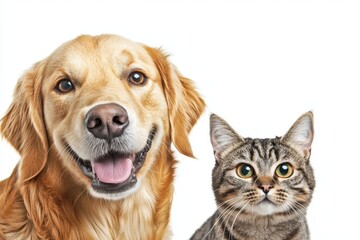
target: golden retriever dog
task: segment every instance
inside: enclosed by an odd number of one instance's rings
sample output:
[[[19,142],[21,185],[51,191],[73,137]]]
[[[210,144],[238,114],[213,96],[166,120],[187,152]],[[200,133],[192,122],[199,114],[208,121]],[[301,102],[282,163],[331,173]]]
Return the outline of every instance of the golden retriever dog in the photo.
[[[172,143],[183,155],[193,156],[188,137],[189,132],[203,111],[205,104],[194,87],[192,81],[182,76],[160,50],[113,35],[81,36],[62,45],[47,58],[35,64],[17,83],[13,101],[7,113],[1,121],[1,133],[20,154],[21,160],[9,178],[0,183],[0,239],[143,239],[170,239],[169,219],[173,190],[174,167],[176,163],[171,148]]]

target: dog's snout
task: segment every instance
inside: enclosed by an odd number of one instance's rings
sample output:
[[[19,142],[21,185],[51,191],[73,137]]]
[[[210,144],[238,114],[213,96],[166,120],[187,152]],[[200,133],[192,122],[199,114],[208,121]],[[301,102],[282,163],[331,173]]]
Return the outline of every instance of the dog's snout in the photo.
[[[99,105],[93,108],[86,114],[85,123],[88,130],[90,132],[97,138],[105,139],[110,142],[112,139],[120,136],[129,123],[128,115],[126,111],[123,107],[119,105],[114,103]]]

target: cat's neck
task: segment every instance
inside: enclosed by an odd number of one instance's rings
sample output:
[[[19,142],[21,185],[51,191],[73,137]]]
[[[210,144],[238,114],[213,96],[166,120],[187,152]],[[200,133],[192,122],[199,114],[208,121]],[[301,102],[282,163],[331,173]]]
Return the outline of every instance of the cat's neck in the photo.
[[[279,226],[290,223],[297,224],[302,224],[305,220],[306,212],[298,212],[297,214],[279,213],[270,215],[266,215],[262,216],[261,215],[257,215],[253,213],[245,211],[239,212],[235,211],[231,213],[222,212],[218,210],[217,216],[225,223],[232,224],[238,223],[243,226],[247,225],[249,227],[253,226],[257,228],[261,227],[266,228]]]
[[[226,228],[229,232],[229,234],[240,239],[243,239],[238,236],[247,236],[251,239],[289,239],[285,236],[296,236],[292,234],[303,234],[307,232],[307,224],[305,219],[305,215],[283,214],[277,214],[263,216],[255,215],[252,213],[248,213],[244,212],[240,213],[226,214],[219,212],[217,212],[218,221],[223,225],[222,228]]]

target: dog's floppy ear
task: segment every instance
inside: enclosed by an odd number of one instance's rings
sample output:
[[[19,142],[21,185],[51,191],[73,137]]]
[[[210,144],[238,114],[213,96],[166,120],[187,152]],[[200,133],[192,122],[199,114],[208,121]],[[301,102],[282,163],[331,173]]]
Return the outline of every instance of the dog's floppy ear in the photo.
[[[14,93],[13,100],[6,114],[1,121],[0,132],[12,145],[20,154],[21,158],[19,174],[20,181],[26,181],[34,177],[42,170],[46,163],[48,146],[47,137],[43,119],[41,88],[41,79],[43,64],[41,63],[37,63],[19,79]]]
[[[198,119],[205,108],[205,103],[196,90],[191,80],[182,76],[176,68],[168,61],[167,57],[160,49],[156,49],[149,47],[145,47],[154,61],[161,75],[164,92],[168,106],[168,110],[171,133],[171,137],[175,147],[183,154],[190,157],[193,157],[192,149],[189,142],[188,135],[191,129]]]

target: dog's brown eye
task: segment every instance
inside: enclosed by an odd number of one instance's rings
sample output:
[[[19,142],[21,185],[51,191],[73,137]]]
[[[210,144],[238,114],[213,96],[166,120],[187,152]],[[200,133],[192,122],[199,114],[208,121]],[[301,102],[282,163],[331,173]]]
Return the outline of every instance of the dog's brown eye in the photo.
[[[140,72],[132,72],[129,76],[128,81],[133,84],[136,85],[140,85],[144,84],[147,80],[146,76]]]
[[[74,86],[72,82],[71,81],[67,79],[62,79],[64,80],[59,81],[55,88],[58,92],[65,93],[67,93],[73,90],[74,90]]]

